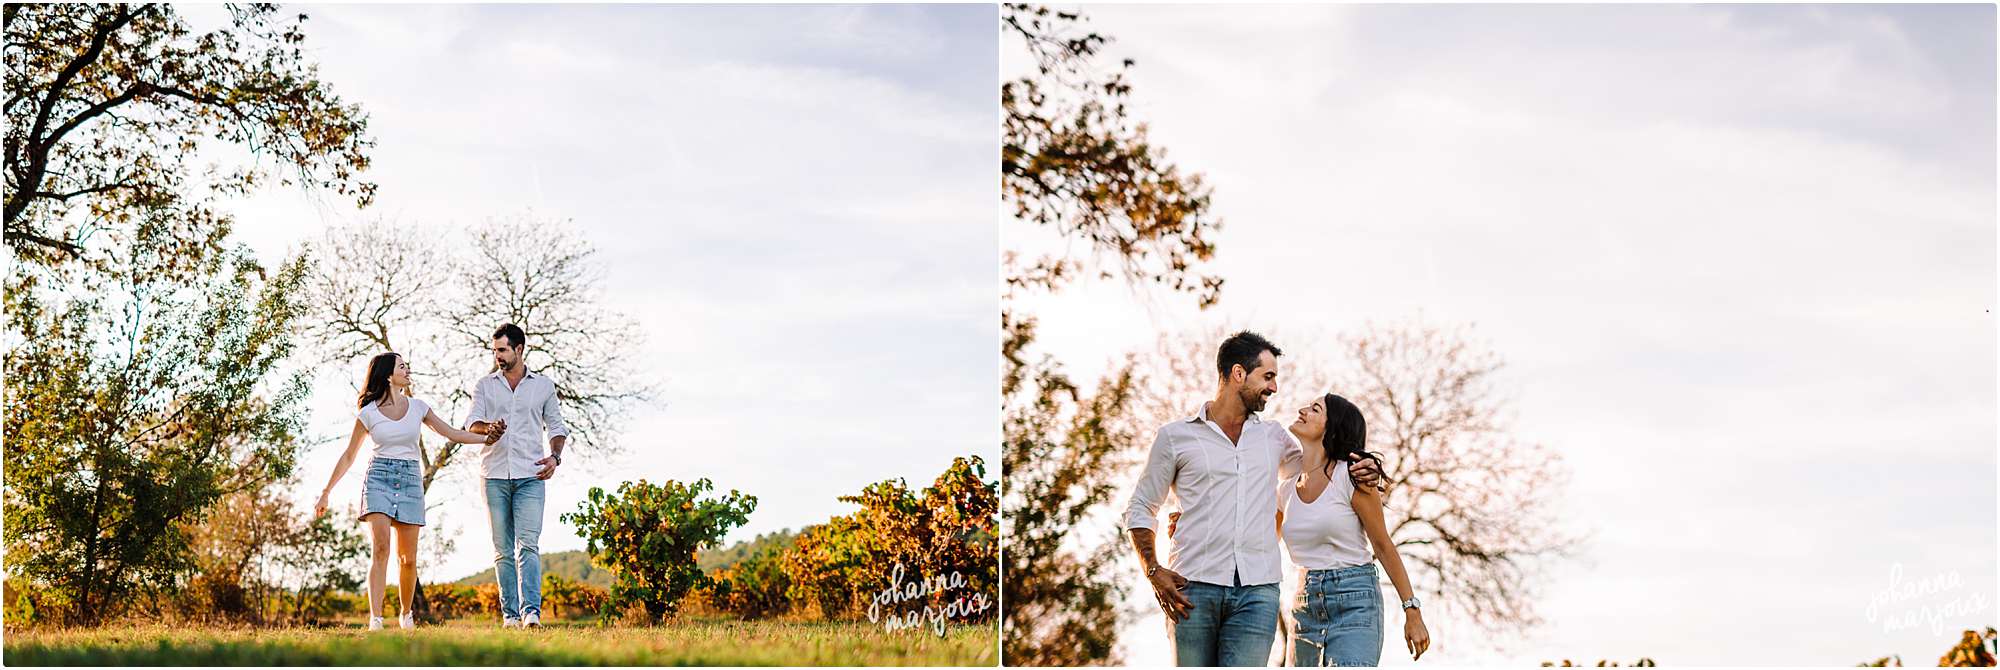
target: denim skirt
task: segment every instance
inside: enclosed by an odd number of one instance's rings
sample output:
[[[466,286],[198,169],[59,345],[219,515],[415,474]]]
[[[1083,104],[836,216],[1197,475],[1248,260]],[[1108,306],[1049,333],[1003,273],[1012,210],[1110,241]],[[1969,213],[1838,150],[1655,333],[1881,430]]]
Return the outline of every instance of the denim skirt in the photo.
[[[1383,604],[1375,566],[1371,563],[1347,568],[1308,571],[1301,580],[1298,596],[1291,613],[1295,623],[1289,642],[1292,666],[1379,666],[1383,641]]]
[[[376,458],[369,462],[363,487],[364,503],[362,517],[375,513],[385,514],[392,520],[406,524],[421,526],[425,524],[425,511],[420,464],[417,460]]]

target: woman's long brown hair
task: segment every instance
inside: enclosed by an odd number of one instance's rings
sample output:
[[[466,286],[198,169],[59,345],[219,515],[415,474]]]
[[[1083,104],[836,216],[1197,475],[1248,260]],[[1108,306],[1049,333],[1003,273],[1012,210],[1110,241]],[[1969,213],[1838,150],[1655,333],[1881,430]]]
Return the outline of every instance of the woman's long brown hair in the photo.
[[[387,396],[390,386],[390,380],[400,356],[392,351],[374,356],[369,363],[363,388],[358,397],[357,408],[363,408]]]

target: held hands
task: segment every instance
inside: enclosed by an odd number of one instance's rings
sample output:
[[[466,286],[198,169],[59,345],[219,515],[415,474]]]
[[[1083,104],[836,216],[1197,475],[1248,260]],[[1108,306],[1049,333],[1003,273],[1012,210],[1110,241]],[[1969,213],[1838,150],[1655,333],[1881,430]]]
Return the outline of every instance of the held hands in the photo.
[[[1350,478],[1357,487],[1382,489],[1382,479],[1379,465],[1372,457],[1364,456],[1359,456],[1349,466]]]
[[[1176,622],[1188,618],[1194,605],[1180,592],[1188,583],[1187,579],[1175,572],[1164,567],[1156,567],[1148,578],[1155,592],[1156,599],[1169,619]]]
[[[1427,628],[1422,619],[1421,610],[1410,609],[1406,610],[1405,635],[1407,648],[1413,655],[1413,660],[1420,658],[1430,645],[1430,640]]]
[[[486,430],[484,442],[489,445],[497,443],[506,430],[506,422],[503,418],[489,423]]]

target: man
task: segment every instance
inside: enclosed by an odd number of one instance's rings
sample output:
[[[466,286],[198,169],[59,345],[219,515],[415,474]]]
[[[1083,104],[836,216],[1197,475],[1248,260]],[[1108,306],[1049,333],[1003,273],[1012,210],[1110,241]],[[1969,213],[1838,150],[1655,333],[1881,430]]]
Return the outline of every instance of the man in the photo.
[[[525,368],[525,331],[508,322],[494,332],[491,344],[497,371],[479,380],[475,388],[468,430],[477,433],[500,432],[500,437],[481,447],[481,466],[495,552],[495,568],[504,628],[540,627],[542,567],[538,546],[545,501],[545,483],[560,465],[568,434],[552,380]],[[548,442],[546,455],[543,450],[544,434]]]
[[[1167,614],[1178,666],[1265,666],[1278,624],[1281,561],[1275,525],[1277,483],[1299,472],[1303,449],[1280,422],[1263,422],[1256,414],[1277,391],[1277,347],[1259,335],[1244,330],[1223,341],[1217,354],[1218,386],[1216,395],[1191,417],[1160,427],[1128,509],[1127,528],[1158,602]],[[1159,509],[1170,492],[1179,500],[1180,512],[1175,522],[1170,569],[1157,563],[1155,541]],[[1369,459],[1349,466],[1356,486],[1376,486],[1380,469]]]

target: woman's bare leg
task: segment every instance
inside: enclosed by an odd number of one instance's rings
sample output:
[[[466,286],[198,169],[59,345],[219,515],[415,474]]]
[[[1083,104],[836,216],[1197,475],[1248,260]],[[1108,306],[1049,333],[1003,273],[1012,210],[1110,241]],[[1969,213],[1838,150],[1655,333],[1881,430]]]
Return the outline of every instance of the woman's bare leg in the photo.
[[[371,566],[368,575],[369,602],[371,618],[382,616],[385,595],[384,584],[390,553],[391,522],[386,514],[372,513],[365,516],[369,523],[373,550]]]
[[[396,547],[399,566],[399,597],[401,608],[399,612],[410,613],[417,584],[417,545],[421,526],[397,522],[393,524],[396,537]]]

